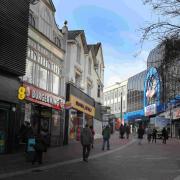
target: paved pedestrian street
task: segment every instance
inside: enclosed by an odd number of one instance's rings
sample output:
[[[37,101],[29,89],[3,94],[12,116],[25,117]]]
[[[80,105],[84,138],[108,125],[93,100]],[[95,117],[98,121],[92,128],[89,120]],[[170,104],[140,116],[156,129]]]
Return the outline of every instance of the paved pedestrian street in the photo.
[[[68,161],[64,163],[57,163],[52,166],[44,166],[35,169],[30,172],[25,172],[24,174],[11,177],[5,179],[12,180],[25,180],[23,179],[30,180],[30,179],[37,180],[41,180],[39,179],[48,180],[50,179],[55,180],[106,180],[180,180],[180,153],[179,155],[180,143],[178,139],[172,139],[168,140],[167,144],[162,144],[162,140],[158,140],[156,144],[148,144],[144,138],[143,145],[138,145],[137,139],[133,139],[126,144],[116,148],[96,154],[94,154],[90,157],[89,162],[83,162],[81,158],[76,159]],[[122,140],[118,139],[120,141]]]

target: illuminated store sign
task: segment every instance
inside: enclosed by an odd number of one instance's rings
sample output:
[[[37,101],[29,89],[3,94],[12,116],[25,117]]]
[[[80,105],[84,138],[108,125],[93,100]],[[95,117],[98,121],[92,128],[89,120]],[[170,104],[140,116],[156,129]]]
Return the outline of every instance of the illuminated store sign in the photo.
[[[64,99],[61,98],[52,94],[37,88],[33,86],[24,84],[24,85],[19,88],[18,97],[21,100],[25,99],[30,101],[36,103],[46,106],[51,107],[55,109],[59,110],[63,107],[65,102]]]
[[[145,106],[144,113],[145,111],[145,116],[148,116],[156,114],[156,104],[151,104],[153,105],[150,105],[146,107]]]
[[[95,114],[95,108],[92,106],[79,99],[72,95],[70,95],[70,99],[71,105],[73,108],[85,113],[91,116],[94,116]]]

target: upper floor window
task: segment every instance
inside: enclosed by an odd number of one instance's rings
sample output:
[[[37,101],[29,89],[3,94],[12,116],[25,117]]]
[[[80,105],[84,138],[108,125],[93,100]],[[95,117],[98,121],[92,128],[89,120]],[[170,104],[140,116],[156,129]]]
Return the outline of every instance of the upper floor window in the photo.
[[[80,65],[81,61],[81,47],[78,43],[77,45],[77,61]]]
[[[98,85],[97,93],[97,97],[100,97],[101,92],[100,94],[101,88],[101,87],[102,86]]]
[[[91,75],[91,71],[92,63],[91,59],[89,57],[88,64],[88,74]]]
[[[88,83],[87,86],[87,93],[90,97],[91,95],[91,84]]]
[[[75,83],[79,88],[81,85],[81,75],[77,73],[75,75]]]
[[[36,24],[35,23],[35,19],[31,13],[29,15],[29,24],[33,26],[34,28]]]

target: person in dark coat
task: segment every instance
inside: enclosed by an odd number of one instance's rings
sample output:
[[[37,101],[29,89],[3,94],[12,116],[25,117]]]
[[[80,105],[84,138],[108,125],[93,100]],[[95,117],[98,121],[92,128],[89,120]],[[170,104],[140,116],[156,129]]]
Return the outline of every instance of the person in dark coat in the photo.
[[[32,161],[32,165],[33,164],[36,162],[39,162],[37,163],[42,164],[43,151],[44,153],[46,150],[46,143],[43,138],[41,134],[40,134],[38,135],[37,135],[35,139],[35,143],[34,147],[35,151],[34,157]]]
[[[178,135],[180,140],[180,127],[178,130]]]
[[[152,134],[152,143],[155,141],[156,144],[157,132],[156,127],[155,129],[154,127]]]
[[[126,136],[128,140],[129,138],[130,130],[130,126],[128,124],[126,127]]]
[[[107,142],[107,150],[110,150],[110,145],[109,141],[111,133],[111,131],[109,125],[108,125],[103,129],[102,133],[103,137],[103,141],[102,150],[104,150],[106,142]]]
[[[140,125],[137,132],[138,134],[139,143],[137,144],[141,145],[142,143],[143,136],[144,134],[144,130],[141,125]]]
[[[162,133],[163,143],[166,144],[166,141],[168,137],[168,132],[165,127],[164,127],[162,131]]]
[[[123,139],[124,138],[125,128],[122,123],[119,129],[120,134],[120,138]]]
[[[81,133],[81,137],[80,138],[83,149],[83,161],[88,162],[88,158],[90,153],[92,142],[93,136],[91,131],[89,127],[88,128],[88,124],[86,124],[85,129],[84,127]]]

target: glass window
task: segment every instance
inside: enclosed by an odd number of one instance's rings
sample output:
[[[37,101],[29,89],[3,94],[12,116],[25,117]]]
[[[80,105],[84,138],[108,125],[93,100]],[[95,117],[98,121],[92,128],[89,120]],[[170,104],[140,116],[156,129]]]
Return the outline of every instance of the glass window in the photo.
[[[47,70],[41,67],[39,69],[39,87],[46,90],[47,84]]]
[[[58,94],[59,94],[59,77],[57,75],[53,74],[53,93]]]
[[[81,48],[79,44],[77,44],[77,61],[80,65],[81,61]]]
[[[90,76],[91,74],[91,70],[92,62],[90,58],[89,57],[88,64],[88,72]]]

